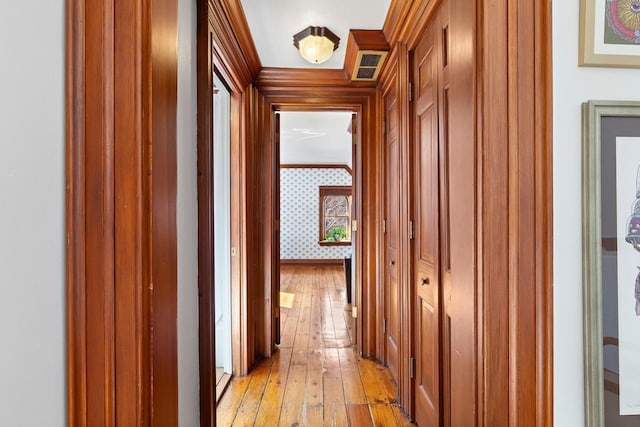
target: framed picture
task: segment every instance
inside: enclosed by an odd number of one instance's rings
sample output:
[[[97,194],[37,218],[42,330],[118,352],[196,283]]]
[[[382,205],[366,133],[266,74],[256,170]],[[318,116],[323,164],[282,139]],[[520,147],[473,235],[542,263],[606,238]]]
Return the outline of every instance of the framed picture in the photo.
[[[640,102],[589,101],[583,105],[583,277],[585,389],[586,426],[591,427],[620,427],[640,425]]]
[[[623,67],[640,67],[640,0],[581,0],[580,6],[580,42],[579,65],[584,66]]]

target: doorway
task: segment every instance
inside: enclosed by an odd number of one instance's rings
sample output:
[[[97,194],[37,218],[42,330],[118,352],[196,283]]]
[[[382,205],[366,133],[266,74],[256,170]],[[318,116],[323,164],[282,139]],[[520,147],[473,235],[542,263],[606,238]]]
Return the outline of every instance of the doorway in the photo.
[[[346,308],[349,312],[348,332],[351,345],[357,344],[355,317],[357,313],[357,222],[357,176],[354,172],[357,152],[357,115],[351,111],[284,111],[276,114],[276,135],[277,181],[274,186],[278,191],[278,205],[275,216],[278,224],[275,237],[278,254],[277,278],[273,282],[280,285],[280,265],[289,266],[296,265],[319,266],[334,265],[341,266],[346,284]],[[281,307],[277,309],[277,314],[291,306],[293,295],[279,290]],[[286,317],[279,315],[279,331],[283,331],[286,326]]]
[[[224,388],[224,384],[233,372],[232,359],[231,252],[231,172],[230,127],[231,97],[230,92],[218,76],[214,74],[213,109],[214,119],[213,164],[214,242],[214,278],[215,306],[214,310],[215,328],[215,340],[216,394],[217,401],[220,393]]]

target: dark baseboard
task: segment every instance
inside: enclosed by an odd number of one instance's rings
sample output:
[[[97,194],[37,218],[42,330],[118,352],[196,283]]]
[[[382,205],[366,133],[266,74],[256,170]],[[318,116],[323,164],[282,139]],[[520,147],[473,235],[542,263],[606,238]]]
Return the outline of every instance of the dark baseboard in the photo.
[[[324,265],[343,265],[343,259],[281,259],[280,262],[281,265]]]

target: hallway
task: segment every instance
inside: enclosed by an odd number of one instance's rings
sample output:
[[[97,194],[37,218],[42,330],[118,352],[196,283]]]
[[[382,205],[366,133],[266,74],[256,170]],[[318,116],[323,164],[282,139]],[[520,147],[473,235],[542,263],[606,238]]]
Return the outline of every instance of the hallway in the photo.
[[[346,298],[344,274],[341,266],[281,266],[281,290],[286,297],[281,309],[282,335],[279,349],[272,358],[259,362],[249,376],[232,379],[217,408],[217,426],[291,426],[295,425],[318,426],[396,426],[411,425],[398,407],[396,400],[396,386],[388,370],[372,360],[363,358],[355,354],[351,346],[349,323],[352,312],[345,310]]]

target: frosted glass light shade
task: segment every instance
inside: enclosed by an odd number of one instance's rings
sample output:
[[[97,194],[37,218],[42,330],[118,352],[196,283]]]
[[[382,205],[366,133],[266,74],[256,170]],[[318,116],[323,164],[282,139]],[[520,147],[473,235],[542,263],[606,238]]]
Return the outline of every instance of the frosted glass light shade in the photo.
[[[299,51],[302,57],[310,63],[319,64],[328,60],[331,56],[334,50],[338,48],[339,42],[339,38],[333,33],[325,27],[311,27],[311,26],[294,35],[294,45]]]

